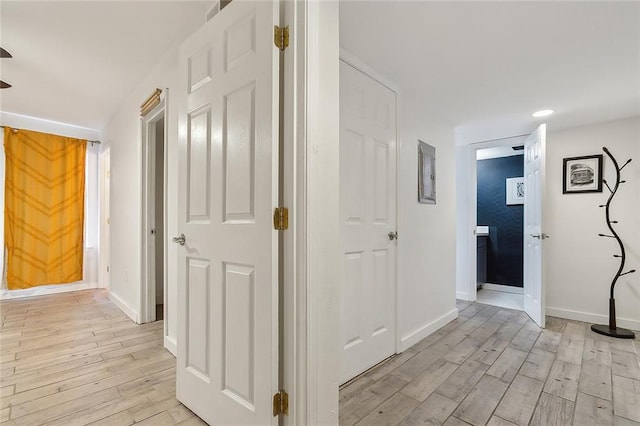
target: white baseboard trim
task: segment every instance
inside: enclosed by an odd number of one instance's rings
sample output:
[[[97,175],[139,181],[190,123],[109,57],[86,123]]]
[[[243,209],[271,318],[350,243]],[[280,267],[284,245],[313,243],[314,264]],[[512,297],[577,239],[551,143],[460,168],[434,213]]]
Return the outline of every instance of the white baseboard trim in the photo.
[[[109,291],[109,299],[122,311],[131,319],[138,324],[140,324],[138,312],[125,303],[122,299],[115,294]]]
[[[164,346],[168,351],[172,353],[174,357],[177,357],[177,342],[173,339],[168,336],[164,336]]]
[[[456,299],[468,301],[473,301],[472,297],[471,296],[469,292],[456,291]]]
[[[97,283],[76,282],[78,283],[51,285],[33,287],[28,289],[12,290],[4,289],[0,290],[0,300],[5,300],[22,298],[69,292],[98,288]]]
[[[483,283],[483,289],[490,290],[499,291],[516,294],[524,294],[523,288],[522,287],[518,287],[503,285],[487,283]]]
[[[445,325],[458,317],[458,310],[456,308],[432,322],[427,324],[408,334],[401,338],[399,344],[398,353],[402,352],[415,344],[421,340],[439,329]]]
[[[546,307],[546,315],[550,316],[598,324],[608,324],[609,319],[607,315],[596,314],[551,307]],[[617,325],[621,327],[633,330],[640,330],[640,321],[636,320],[617,317],[616,320]]]

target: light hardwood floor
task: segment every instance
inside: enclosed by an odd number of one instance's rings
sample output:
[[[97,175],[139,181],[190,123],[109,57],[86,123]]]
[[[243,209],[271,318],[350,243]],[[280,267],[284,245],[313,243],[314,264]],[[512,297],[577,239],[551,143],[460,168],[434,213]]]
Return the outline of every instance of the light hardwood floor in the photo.
[[[473,303],[459,302],[460,317],[408,350],[380,365],[345,386],[340,392],[340,424],[462,425],[469,424],[510,425],[640,425],[640,340],[617,340],[591,333],[586,323],[548,318],[548,328],[541,331],[521,312]],[[203,425],[202,421],[175,399],[175,359],[162,345],[162,322],[138,326],[131,321],[109,301],[104,290],[84,291],[0,302],[0,423],[10,425],[129,425],[135,423],[150,425]]]
[[[206,424],[175,399],[175,358],[163,348],[163,321],[137,326],[108,300],[106,290],[86,290],[76,292],[0,301],[0,314],[2,321],[0,332],[0,423],[8,425],[129,425],[134,423],[144,425],[199,425]]]
[[[492,425],[567,425],[584,426],[599,425],[640,426],[640,340],[615,339],[593,333],[586,323],[547,317],[547,328],[541,331],[523,312],[474,303],[458,302],[459,317],[403,353],[391,358],[343,386],[340,391],[340,405],[339,416],[341,425]]]

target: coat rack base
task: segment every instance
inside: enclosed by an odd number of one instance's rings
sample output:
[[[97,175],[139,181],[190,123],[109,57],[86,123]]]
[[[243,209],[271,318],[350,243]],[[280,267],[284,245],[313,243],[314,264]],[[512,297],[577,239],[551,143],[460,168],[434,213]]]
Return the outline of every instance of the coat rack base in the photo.
[[[623,328],[617,327],[614,329],[610,329],[609,325],[591,325],[591,330],[597,333],[608,336],[617,338],[630,339],[635,339],[635,334],[631,331]]]

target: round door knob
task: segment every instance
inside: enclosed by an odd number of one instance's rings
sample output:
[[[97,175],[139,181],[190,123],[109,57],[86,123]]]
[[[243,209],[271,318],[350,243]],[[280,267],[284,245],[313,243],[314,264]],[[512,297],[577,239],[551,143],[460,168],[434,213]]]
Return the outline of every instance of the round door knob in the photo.
[[[182,234],[178,237],[174,237],[172,240],[173,242],[178,244],[182,246],[185,245],[186,239],[184,234]]]

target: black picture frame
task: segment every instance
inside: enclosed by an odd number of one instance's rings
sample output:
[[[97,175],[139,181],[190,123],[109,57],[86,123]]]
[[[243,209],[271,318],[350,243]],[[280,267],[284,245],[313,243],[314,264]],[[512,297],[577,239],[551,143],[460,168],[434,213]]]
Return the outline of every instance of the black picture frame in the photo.
[[[594,155],[565,158],[563,160],[563,194],[586,193],[591,193],[602,192],[603,166],[603,155]]]

